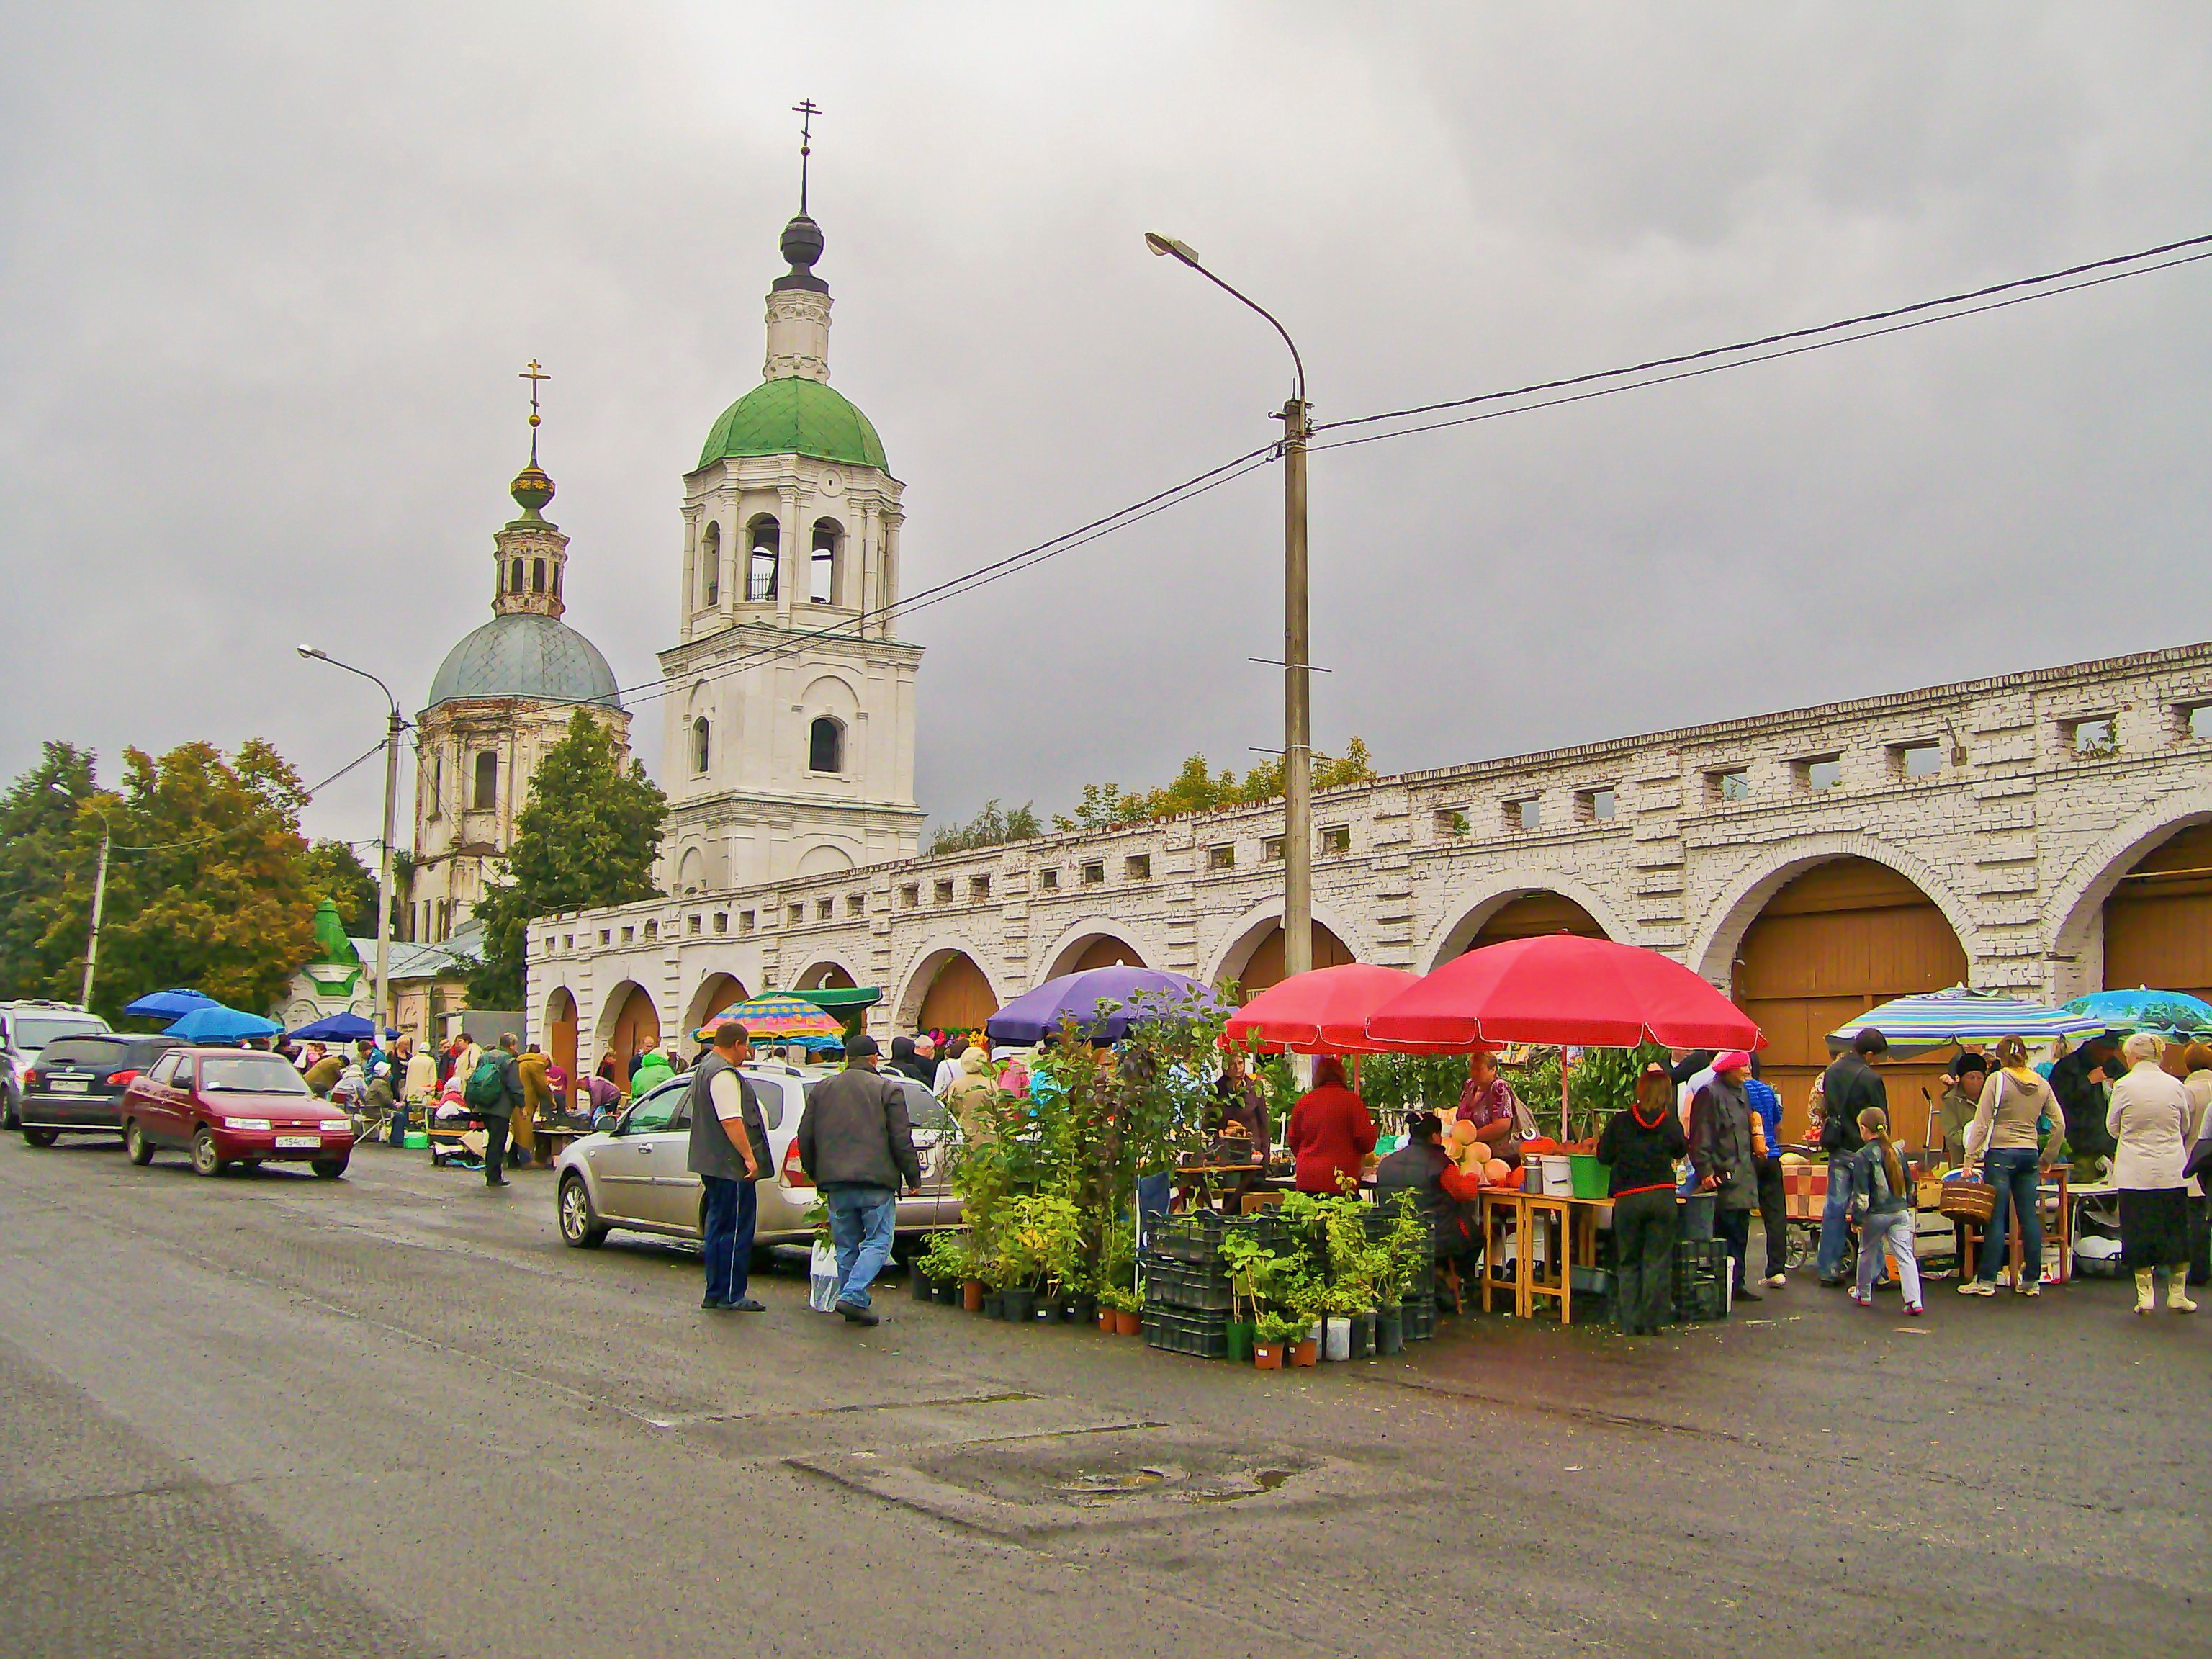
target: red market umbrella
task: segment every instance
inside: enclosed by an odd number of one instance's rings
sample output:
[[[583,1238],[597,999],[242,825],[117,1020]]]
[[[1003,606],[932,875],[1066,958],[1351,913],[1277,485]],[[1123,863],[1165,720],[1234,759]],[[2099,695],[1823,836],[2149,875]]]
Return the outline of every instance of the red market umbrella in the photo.
[[[1406,970],[1357,963],[1311,970],[1283,981],[1253,998],[1225,1026],[1227,1040],[1243,1045],[1256,1039],[1263,1047],[1302,1054],[1368,1054],[1387,1052],[1433,1051],[1430,1044],[1378,1043],[1365,1034],[1370,1015],[1419,982],[1419,976]],[[1458,1053],[1491,1046],[1479,1042],[1452,1044],[1444,1051]]]
[[[1625,1048],[1649,1039],[1673,1048],[1755,1048],[1765,1042],[1754,1023],[1716,988],[1690,969],[1659,952],[1600,939],[1557,934],[1511,940],[1472,951],[1433,971],[1369,1019],[1365,1033],[1376,1045],[1532,1042]]]

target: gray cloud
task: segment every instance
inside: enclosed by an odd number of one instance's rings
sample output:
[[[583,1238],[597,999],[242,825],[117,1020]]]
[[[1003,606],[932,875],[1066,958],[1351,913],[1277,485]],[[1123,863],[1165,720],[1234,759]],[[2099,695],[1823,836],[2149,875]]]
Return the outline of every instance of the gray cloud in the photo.
[[[2197,8],[1471,7],[605,8],[523,5],[8,9],[0,54],[0,575],[12,600],[0,769],[20,769],[47,735],[100,746],[269,735],[313,779],[368,745],[379,722],[369,690],[291,657],[305,638],[386,674],[415,708],[447,647],[487,614],[489,539],[526,447],[517,368],[534,354],[552,368],[544,453],[573,544],[570,617],[635,684],[674,629],[680,477],[717,412],[757,379],[763,296],[794,187],[788,104],[823,102],[814,206],[828,233],[836,383],[872,414],[908,487],[909,580],[940,580],[1266,441],[1288,369],[1265,327],[1138,241],[1166,228],[1279,312],[1302,343],[1322,420],[1714,343],[2212,228],[2205,173],[2212,27]],[[1384,767],[1418,766],[2191,638],[2206,605],[2208,264],[1911,335],[1593,404],[1316,457],[1314,491],[1319,741],[1365,733]],[[1085,778],[1157,779],[1192,747],[1237,765],[1280,738],[1278,683],[1245,658],[1279,654],[1279,502],[1265,472],[1036,571],[921,614],[923,805],[949,817],[995,795],[1062,805]],[[377,780],[366,767],[317,803],[318,831],[373,834]],[[657,765],[659,708],[644,703],[639,742]]]

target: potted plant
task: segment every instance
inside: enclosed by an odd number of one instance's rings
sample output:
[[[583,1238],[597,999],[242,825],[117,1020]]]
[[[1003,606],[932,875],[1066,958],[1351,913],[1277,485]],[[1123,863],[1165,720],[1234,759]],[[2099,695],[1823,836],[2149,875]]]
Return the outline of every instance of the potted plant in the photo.
[[[1219,1247],[1219,1255],[1229,1273],[1232,1304],[1231,1316],[1227,1328],[1229,1359],[1240,1363],[1250,1354],[1256,1340],[1255,1328],[1262,1301],[1284,1260],[1249,1233],[1225,1234]]]
[[[1105,1328],[1103,1315],[1109,1310],[1114,1317],[1113,1329],[1119,1335],[1135,1336],[1142,1334],[1141,1311],[1144,1301],[1140,1293],[1117,1286],[1103,1287],[1097,1293],[1102,1311],[1101,1328]]]
[[[1252,1351],[1253,1362],[1257,1369],[1279,1370],[1283,1367],[1290,1342],[1304,1328],[1296,1319],[1284,1314],[1270,1312],[1260,1315],[1255,1322]]]

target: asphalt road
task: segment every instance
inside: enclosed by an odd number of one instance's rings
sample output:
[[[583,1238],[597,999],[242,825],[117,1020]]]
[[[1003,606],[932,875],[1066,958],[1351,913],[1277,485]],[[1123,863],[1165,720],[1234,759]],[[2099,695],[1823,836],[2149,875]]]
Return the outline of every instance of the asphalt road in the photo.
[[[33,1151],[8,1138],[0,1156],[0,1655],[666,1656],[1638,1653],[2202,1655],[2212,1651],[2207,1377],[2212,1317],[2134,1319],[2117,1284],[1967,1303],[1938,1285],[1924,1322],[1861,1311],[1801,1281],[1738,1320],[1651,1341],[1486,1319],[1392,1360],[1269,1377],[1068,1328],[1013,1328],[887,1294],[875,1333],[810,1313],[797,1272],[756,1283],[766,1316],[702,1315],[695,1257],[642,1242],[580,1254],[559,1244],[547,1176],[526,1171],[505,1191],[373,1147],[337,1185],[276,1172],[198,1181],[175,1158],[140,1171],[105,1147]]]

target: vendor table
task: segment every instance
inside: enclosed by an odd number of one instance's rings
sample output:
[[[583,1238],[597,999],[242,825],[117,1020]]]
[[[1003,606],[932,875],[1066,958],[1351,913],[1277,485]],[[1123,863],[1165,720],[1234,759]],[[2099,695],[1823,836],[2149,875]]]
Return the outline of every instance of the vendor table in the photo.
[[[564,1151],[589,1131],[564,1127],[550,1127],[541,1124],[534,1127],[533,1137],[536,1146],[532,1159],[550,1169]]]
[[[2075,1207],[2069,1187],[2068,1166],[2061,1164],[2053,1172],[2053,1178],[2039,1182],[2039,1209],[2055,1217],[2055,1225],[2045,1224],[2046,1239],[2057,1245],[2059,1258],[2057,1277],[2051,1282],[2063,1284],[2070,1281]],[[2008,1266],[2016,1286],[2023,1267],[2021,1236],[2016,1213],[2008,1215]],[[1967,1263],[1977,1260],[1981,1230],[1975,1223],[1963,1222],[1966,1251],[1960,1270],[1962,1279],[1969,1273]],[[2089,1188],[2081,1190],[2080,1197],[2099,1196],[2100,1189]],[[2035,1264],[2038,1280],[2041,1280],[2041,1263]],[[2118,1189],[2106,1188],[2100,1191],[2109,1194]]]
[[[1571,1323],[1572,1272],[1576,1267],[1595,1268],[1598,1212],[1612,1200],[1494,1188],[1484,1189],[1479,1200],[1479,1219],[1482,1244],[1481,1309],[1490,1312],[1494,1283],[1493,1266],[1499,1259],[1504,1222],[1511,1222],[1515,1238],[1514,1312],[1517,1317],[1532,1318],[1539,1299],[1555,1299],[1562,1324]],[[1536,1272],[1534,1245],[1540,1224],[1547,1235],[1550,1272],[1540,1275]]]

